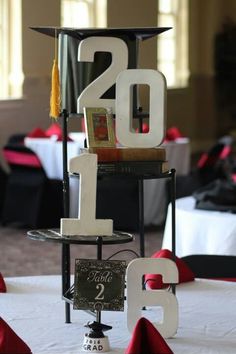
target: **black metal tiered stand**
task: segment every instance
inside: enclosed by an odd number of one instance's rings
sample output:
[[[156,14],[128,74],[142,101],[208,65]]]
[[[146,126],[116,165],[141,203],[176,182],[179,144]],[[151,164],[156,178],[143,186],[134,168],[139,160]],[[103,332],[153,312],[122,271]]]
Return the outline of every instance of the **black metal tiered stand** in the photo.
[[[98,163],[98,176],[113,178],[117,177],[124,178],[132,178],[138,180],[139,206],[139,224],[140,246],[140,256],[145,257],[144,211],[144,190],[143,181],[146,179],[157,179],[166,178],[170,180],[169,187],[169,194],[172,207],[172,246],[173,260],[175,260],[175,170],[173,169],[163,173],[160,169],[160,162],[140,162],[135,161],[131,162],[117,162],[109,164]],[[102,245],[106,244],[123,243],[132,241],[132,235],[124,233],[114,233],[110,240],[108,236],[100,237],[90,237],[85,239],[83,235],[71,238],[61,235],[58,230],[40,230],[37,230],[28,232],[28,236],[33,239],[44,241],[62,242],[61,268],[62,274],[62,295],[65,302],[65,322],[70,324],[70,304],[72,300],[69,294],[71,289],[70,280],[70,244],[74,243],[81,244],[92,244],[97,245],[97,258],[102,259]],[[91,35],[108,35],[122,37],[127,43],[130,51],[128,68],[132,69],[137,68],[138,48],[138,41],[150,38],[170,29],[170,27],[156,28],[136,28],[131,30],[130,28],[112,29],[82,29],[82,30],[66,28],[42,27],[31,27],[33,30],[54,37],[60,33],[74,37],[77,40],[81,40]],[[70,202],[67,145],[67,123],[69,116],[67,109],[63,109],[61,113],[63,134],[62,148],[63,168],[63,174],[64,218],[69,218],[69,208]],[[139,131],[142,132],[142,128],[143,118],[147,116],[138,109],[137,103],[133,102],[134,106],[134,110],[139,123]],[[172,285],[172,292],[175,293],[175,285]]]
[[[146,179],[159,179],[166,178],[170,180],[169,189],[170,202],[172,207],[172,248],[173,260],[175,261],[176,246],[175,239],[175,198],[176,194],[175,173],[175,169],[172,169],[167,172],[162,173],[155,162],[154,160],[142,171],[142,166],[136,162],[134,164],[126,162],[124,167],[122,170],[122,162],[115,163],[111,163],[108,170],[107,170],[105,165],[101,163],[98,164],[98,176],[103,177],[108,176],[112,178],[117,176],[124,178],[133,178],[138,179],[139,201],[139,225],[140,247],[140,256],[145,258],[145,243],[144,220],[144,190],[143,181]],[[66,302],[65,305],[65,322],[70,324],[70,300],[67,296],[68,290],[70,287],[70,243],[76,243],[74,238],[70,238],[70,241],[62,241],[62,295]],[[62,113],[63,140],[62,144],[63,154],[63,184],[64,206],[64,217],[69,219],[69,181],[68,166],[67,143],[67,139],[68,133],[67,128],[68,112],[64,109]],[[113,242],[109,241],[109,237],[97,237],[94,242],[97,246],[97,259],[102,259],[102,244],[120,243],[129,242],[133,239],[126,233],[126,237],[114,240]],[[140,116],[139,121],[140,126],[142,126],[142,118]],[[172,292],[175,293],[175,286],[173,283],[172,288]]]
[[[160,168],[160,162],[150,161],[146,163],[133,161],[134,162],[113,162],[108,164],[98,163],[98,177],[107,177],[111,178],[120,177],[129,179],[133,178],[138,180],[139,206],[139,225],[140,247],[140,256],[145,258],[145,243],[144,220],[144,194],[143,181],[146,179],[157,179],[166,178],[170,179],[169,189],[170,201],[172,208],[172,248],[173,260],[175,261],[175,197],[175,168],[163,173]],[[102,260],[102,245],[120,244],[130,242],[134,239],[131,234],[124,232],[114,232],[112,236],[90,236],[89,238],[85,236],[74,236],[73,238],[61,235],[59,229],[48,230],[33,230],[26,233],[30,238],[35,240],[57,242],[62,243],[61,256],[62,290],[62,297],[65,302],[65,323],[71,323],[70,310],[70,306],[73,302],[73,295],[70,290],[71,289],[70,254],[70,244],[89,245],[97,245],[97,259]],[[68,115],[67,110],[63,110],[62,115],[63,138],[62,145],[63,169],[63,192],[64,218],[69,218],[69,207],[70,203],[69,182],[68,162],[67,147],[67,134],[68,136],[67,125]],[[95,324],[101,324],[100,312],[97,311]],[[175,283],[172,286],[172,292],[175,293]]]

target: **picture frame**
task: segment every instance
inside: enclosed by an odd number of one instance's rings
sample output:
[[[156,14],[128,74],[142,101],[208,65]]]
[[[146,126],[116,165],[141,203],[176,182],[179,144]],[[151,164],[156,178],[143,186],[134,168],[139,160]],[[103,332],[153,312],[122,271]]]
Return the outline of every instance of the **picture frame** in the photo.
[[[111,109],[107,108],[100,108],[84,107],[84,111],[85,127],[86,133],[87,147],[116,147],[115,135],[112,118],[112,113]]]

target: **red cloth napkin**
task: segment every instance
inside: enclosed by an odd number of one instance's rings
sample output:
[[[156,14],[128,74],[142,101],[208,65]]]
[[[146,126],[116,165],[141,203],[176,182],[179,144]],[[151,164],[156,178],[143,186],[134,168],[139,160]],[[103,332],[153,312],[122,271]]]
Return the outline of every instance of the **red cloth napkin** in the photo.
[[[149,133],[149,125],[146,123],[142,123],[142,133]],[[138,133],[139,133],[139,129],[138,127],[135,131]]]
[[[62,141],[63,139],[63,132],[61,126],[57,123],[53,123],[45,132],[46,136],[49,137],[53,136],[53,135],[57,136],[57,141]],[[69,137],[67,137],[68,142],[73,140]]]
[[[62,130],[61,126],[57,123],[53,123],[45,132],[45,134],[49,137],[53,136],[51,135],[56,135],[61,138],[62,136]]]
[[[210,278],[208,279],[216,280],[225,281],[232,282],[236,282],[236,278],[228,277],[230,278],[222,277],[224,278],[220,277],[216,277],[218,278]]]
[[[26,343],[19,337],[5,321],[0,317],[0,353],[3,354],[28,354],[32,353],[30,349]]]
[[[173,354],[173,352],[167,344],[164,339],[158,331],[153,325],[150,321],[143,317],[138,320],[138,321],[134,329],[131,340],[124,354]]]
[[[0,294],[2,292],[3,293],[7,292],[6,285],[2,275],[0,271]]]
[[[177,127],[169,127],[171,128],[167,129],[165,140],[168,141],[173,141],[177,139],[178,138],[184,137],[183,136]]]
[[[176,258],[176,263],[179,273],[179,283],[187,282],[189,281],[193,281],[195,278],[194,274],[190,268],[188,267],[184,261],[177,257]],[[168,284],[164,284],[162,280],[162,276],[159,274],[146,274],[145,277],[145,282],[148,288],[153,289],[160,289],[164,288],[168,286]],[[167,249],[163,249],[159,251],[158,251],[151,256],[151,258],[162,258],[173,259],[173,255],[171,251]]]
[[[26,135],[28,136],[26,137],[37,138],[46,138],[48,137],[44,131],[40,128],[36,128],[34,129]]]

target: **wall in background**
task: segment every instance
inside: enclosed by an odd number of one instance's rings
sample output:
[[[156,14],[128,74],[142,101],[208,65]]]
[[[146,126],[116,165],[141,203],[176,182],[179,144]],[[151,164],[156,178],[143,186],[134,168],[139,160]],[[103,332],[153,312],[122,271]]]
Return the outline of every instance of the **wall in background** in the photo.
[[[190,45],[190,74],[189,86],[184,89],[168,90],[168,99],[167,122],[168,126],[177,125],[185,135],[190,136],[192,151],[203,150],[210,146],[219,134],[218,125],[219,117],[216,110],[214,87],[213,42],[215,34],[220,30],[223,22],[228,15],[236,21],[236,2],[232,0],[190,0],[190,33],[189,37]],[[37,126],[44,128],[50,125],[49,112],[50,78],[54,52],[54,40],[29,29],[30,26],[60,26],[60,0],[22,0],[23,8],[23,69],[25,77],[24,86],[24,96],[22,100],[0,101],[0,148],[4,145],[9,135],[19,132],[26,132]],[[143,27],[156,25],[157,0],[151,0],[145,2],[141,0],[108,0],[108,27]],[[154,38],[140,43],[140,68],[156,68],[156,40]],[[143,105],[147,104],[147,99],[144,92]]]

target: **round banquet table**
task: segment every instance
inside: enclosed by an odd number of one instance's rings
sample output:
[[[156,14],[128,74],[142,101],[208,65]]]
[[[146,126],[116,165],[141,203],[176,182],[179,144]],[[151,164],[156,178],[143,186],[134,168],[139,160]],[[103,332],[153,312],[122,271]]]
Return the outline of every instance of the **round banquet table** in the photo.
[[[231,255],[236,255],[236,214],[219,211],[212,211],[195,209],[195,199],[191,196],[189,197],[181,198],[176,200],[176,255],[179,257],[195,254]],[[169,205],[167,215],[162,246],[162,248],[171,249],[171,205]]]
[[[93,319],[90,314],[80,310],[72,310],[72,324],[64,324],[64,309],[63,302],[58,295],[60,291],[61,281],[60,276],[47,276],[25,277],[6,278],[7,293],[0,294],[1,317],[28,345],[34,354],[83,354],[82,348],[83,336],[86,331],[85,324]],[[165,340],[175,354],[189,353],[194,354],[234,354],[236,346],[236,324],[235,320],[236,298],[236,283],[199,279],[194,281],[177,285],[176,294],[179,305],[179,326],[176,334],[173,338]],[[106,332],[109,338],[111,349],[107,354],[123,354],[131,338],[131,334],[127,331],[126,320],[126,308],[124,312],[117,312],[103,311],[102,316],[102,322],[112,326],[112,330]],[[152,321],[156,321],[157,315],[157,308],[147,308],[142,315]]]

